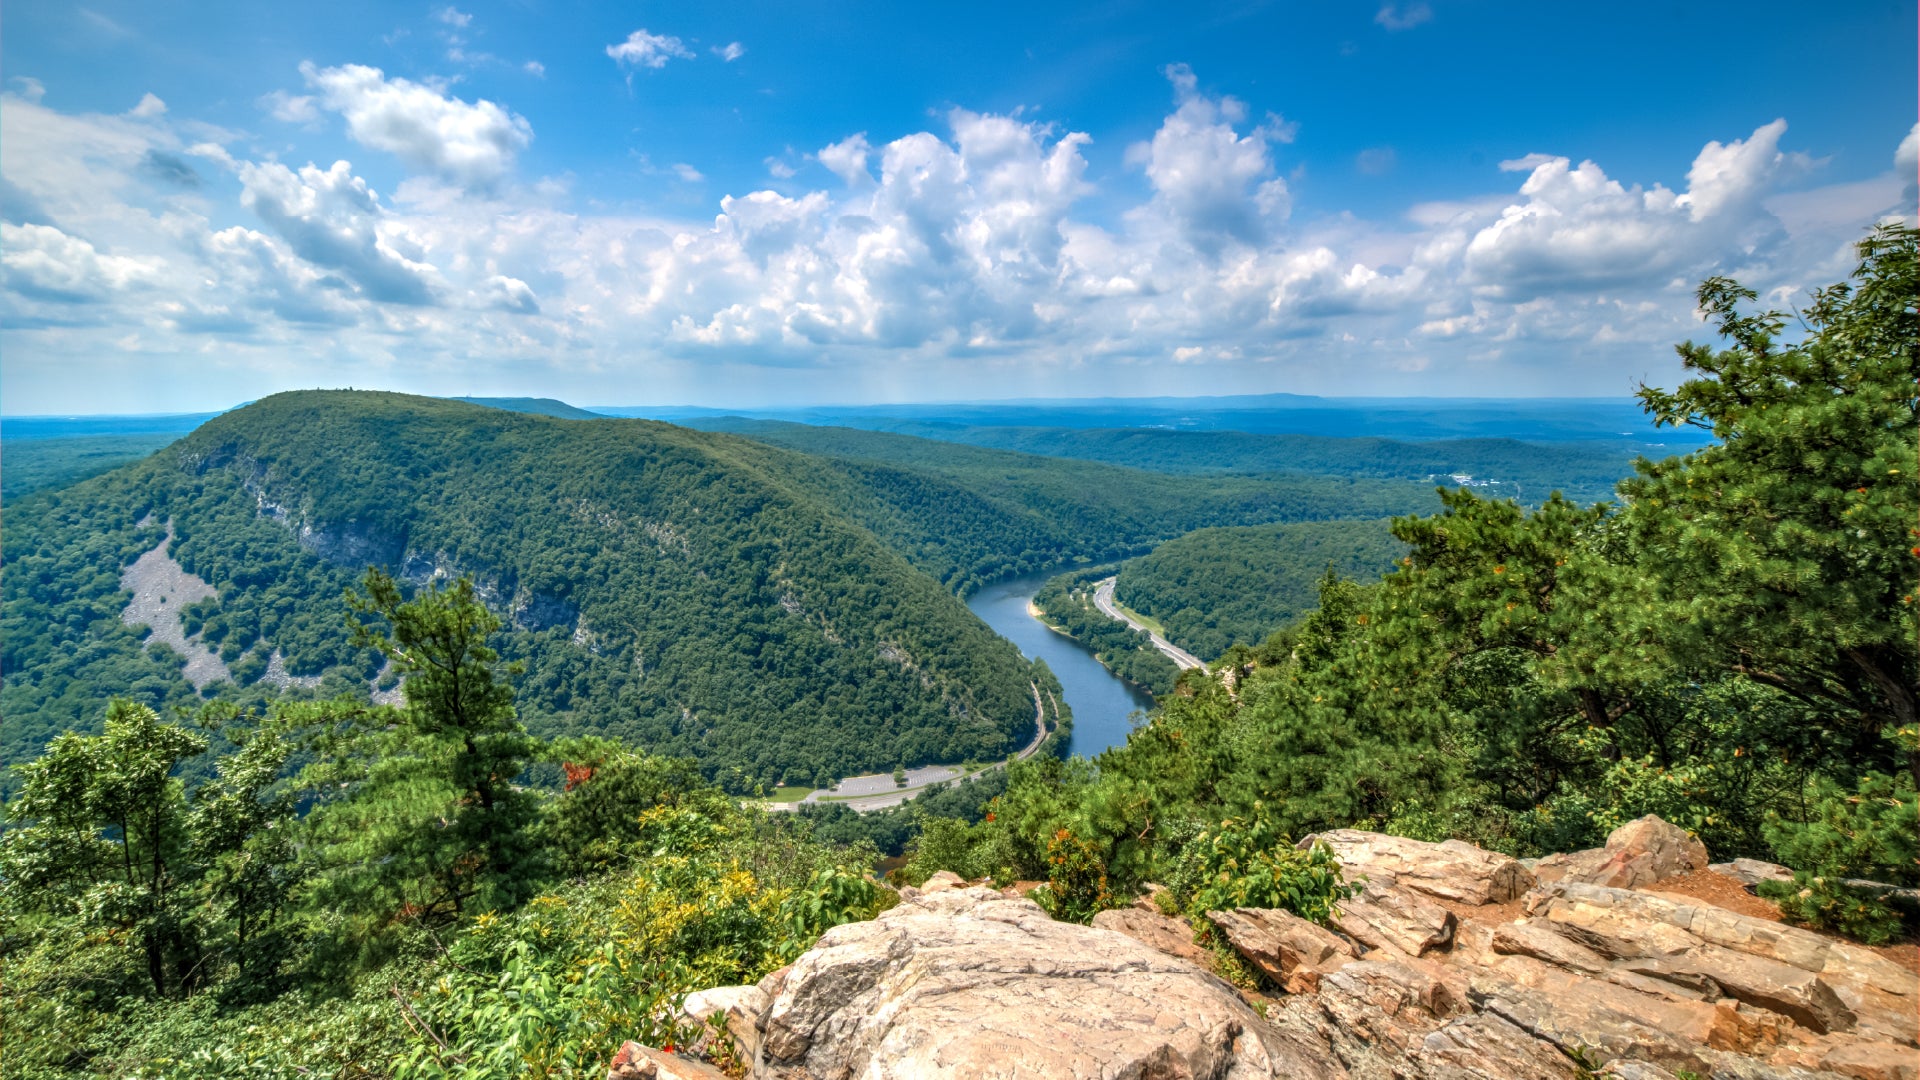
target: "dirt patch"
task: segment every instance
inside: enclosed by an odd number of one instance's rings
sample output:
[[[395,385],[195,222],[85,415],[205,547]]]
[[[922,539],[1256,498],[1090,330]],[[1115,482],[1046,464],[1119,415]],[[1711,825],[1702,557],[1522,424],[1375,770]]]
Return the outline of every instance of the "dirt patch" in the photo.
[[[1648,887],[1645,891],[1675,894],[1702,901],[1738,914],[1778,922],[1782,920],[1777,904],[1748,892],[1746,886],[1736,878],[1711,870],[1701,870],[1662,880]]]
[[[186,658],[183,675],[198,690],[232,676],[225,662],[196,636],[186,636],[181,620],[181,608],[218,594],[206,581],[188,572],[167,552],[174,535],[170,519],[165,537],[157,547],[141,555],[121,576],[121,587],[135,594],[120,616],[125,625],[150,627],[150,641],[161,641]]]
[[[1668,893],[1703,901],[1739,914],[1779,922],[1784,921],[1775,902],[1748,892],[1747,887],[1736,878],[1709,869],[1666,879],[1648,887],[1646,891]],[[1906,942],[1883,946],[1870,946],[1875,952],[1909,970],[1920,974],[1920,942]],[[1825,936],[1848,941],[1837,934],[1815,930]]]

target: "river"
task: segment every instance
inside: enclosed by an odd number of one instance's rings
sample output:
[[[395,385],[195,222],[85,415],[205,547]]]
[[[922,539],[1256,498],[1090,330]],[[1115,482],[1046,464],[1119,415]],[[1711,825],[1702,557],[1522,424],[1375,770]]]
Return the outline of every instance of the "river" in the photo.
[[[1124,743],[1131,728],[1130,717],[1135,711],[1153,708],[1152,696],[1110,673],[1084,646],[1050,629],[1029,614],[1027,604],[1051,574],[1005,581],[978,591],[968,601],[969,608],[999,634],[1015,644],[1027,658],[1044,660],[1062,684],[1073,721],[1070,752],[1090,759],[1111,746]]]

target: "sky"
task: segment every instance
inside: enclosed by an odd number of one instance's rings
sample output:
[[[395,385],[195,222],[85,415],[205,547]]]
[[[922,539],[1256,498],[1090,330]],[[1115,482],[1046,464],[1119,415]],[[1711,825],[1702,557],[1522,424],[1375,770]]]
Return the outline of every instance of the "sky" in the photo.
[[[356,386],[435,394],[556,396],[579,404],[775,405],[1133,395],[1619,396],[1681,377],[1672,346],[1707,336],[1692,291],[1709,274],[1735,275],[1782,309],[1852,268],[1851,246],[1876,222],[1915,216],[1920,153],[1913,3],[1496,3],[1465,0],[1045,4],[651,3],[267,4],[12,0],[0,36],[0,412],[10,415],[199,411],[305,386]]]

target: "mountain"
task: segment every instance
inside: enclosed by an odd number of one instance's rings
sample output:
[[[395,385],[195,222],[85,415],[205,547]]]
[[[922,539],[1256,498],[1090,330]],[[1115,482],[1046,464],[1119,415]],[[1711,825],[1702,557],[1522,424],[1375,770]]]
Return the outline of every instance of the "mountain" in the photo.
[[[1389,533],[1387,521],[1304,522],[1202,529],[1161,544],[1148,554],[1123,564],[1114,590],[1121,603],[1162,623],[1168,639],[1207,660],[1216,658],[1236,643],[1256,645],[1318,606],[1320,581],[1329,568],[1341,576],[1365,582],[1377,581],[1407,549]]]
[[[517,687],[521,710],[538,733],[608,733],[659,752],[690,755],[728,782],[814,782],[900,764],[999,758],[1032,736],[1032,669],[955,596],[1009,574],[1131,554],[1205,525],[1380,516],[1432,508],[1432,490],[1403,482],[1312,477],[1178,476],[875,433],[824,431],[828,443],[799,449],[645,420],[565,420],[440,399],[355,391],[311,391],[277,395],[215,418],[160,453],[64,490],[43,492],[10,505],[4,539],[4,750],[18,761],[56,732],[93,725],[107,697],[127,693],[159,708],[217,695],[368,693],[375,658],[346,643],[341,597],[370,563],[416,583],[468,573],[509,624],[501,652],[527,668]],[[122,624],[130,590],[142,606],[133,621],[173,627],[143,649],[140,631]],[[822,437],[824,429],[799,428],[795,444]]]
[[[557,399],[521,397],[463,397],[448,399],[508,411],[567,419],[604,419],[605,415],[576,407]]]
[[[374,657],[347,644],[340,597],[372,563],[416,583],[469,573],[510,626],[501,653],[528,668],[517,689],[529,725],[542,732],[595,731],[703,761],[712,774],[742,780],[807,782],[931,760],[996,759],[1026,744],[1035,728],[1030,666],[944,588],[782,476],[791,456],[742,440],[643,421],[564,421],[447,401],[378,393],[313,391],[278,395],[209,422],[166,452],[63,491],[34,495],[9,508],[5,534],[4,739],[8,760],[24,760],[54,732],[95,724],[108,695],[129,695],[160,707],[196,700],[174,651],[140,648],[138,632],[121,625],[123,572],[172,534],[169,553],[218,595],[195,603],[186,578],[160,576],[184,616],[182,650],[214,649],[203,670],[244,683],[322,678],[316,692],[352,691],[377,674]]]

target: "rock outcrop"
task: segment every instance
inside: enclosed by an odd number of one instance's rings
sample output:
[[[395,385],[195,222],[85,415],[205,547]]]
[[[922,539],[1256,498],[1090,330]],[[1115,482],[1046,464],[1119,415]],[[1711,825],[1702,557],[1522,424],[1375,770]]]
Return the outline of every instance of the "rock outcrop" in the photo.
[[[1708,854],[1704,844],[1685,830],[1651,814],[1619,827],[1609,834],[1604,847],[1567,854],[1551,855],[1536,861],[1532,868],[1538,882],[1570,881],[1626,888],[1641,887],[1708,867]]]
[[[685,1020],[723,1015],[737,1055],[760,1080],[1018,1076],[1344,1080],[1574,1080],[1596,1076],[1627,1080],[1920,1080],[1920,976],[1870,948],[1659,890],[1660,883],[1707,866],[1698,842],[1654,818],[1617,830],[1607,847],[1551,864],[1545,883],[1517,861],[1461,843],[1432,844],[1347,830],[1320,835],[1363,888],[1322,927],[1282,911],[1244,908],[1207,913],[1214,932],[1280,989],[1273,997],[1237,990],[1214,975],[1185,923],[1144,905],[1101,913],[1092,928],[1052,921],[1032,902],[941,876],[874,921],[836,927],[796,963],[751,987],[721,988],[688,997]],[[634,1051],[614,1079],[709,1075],[673,1071]],[[1636,887],[1583,880],[1594,877],[1640,883]]]

